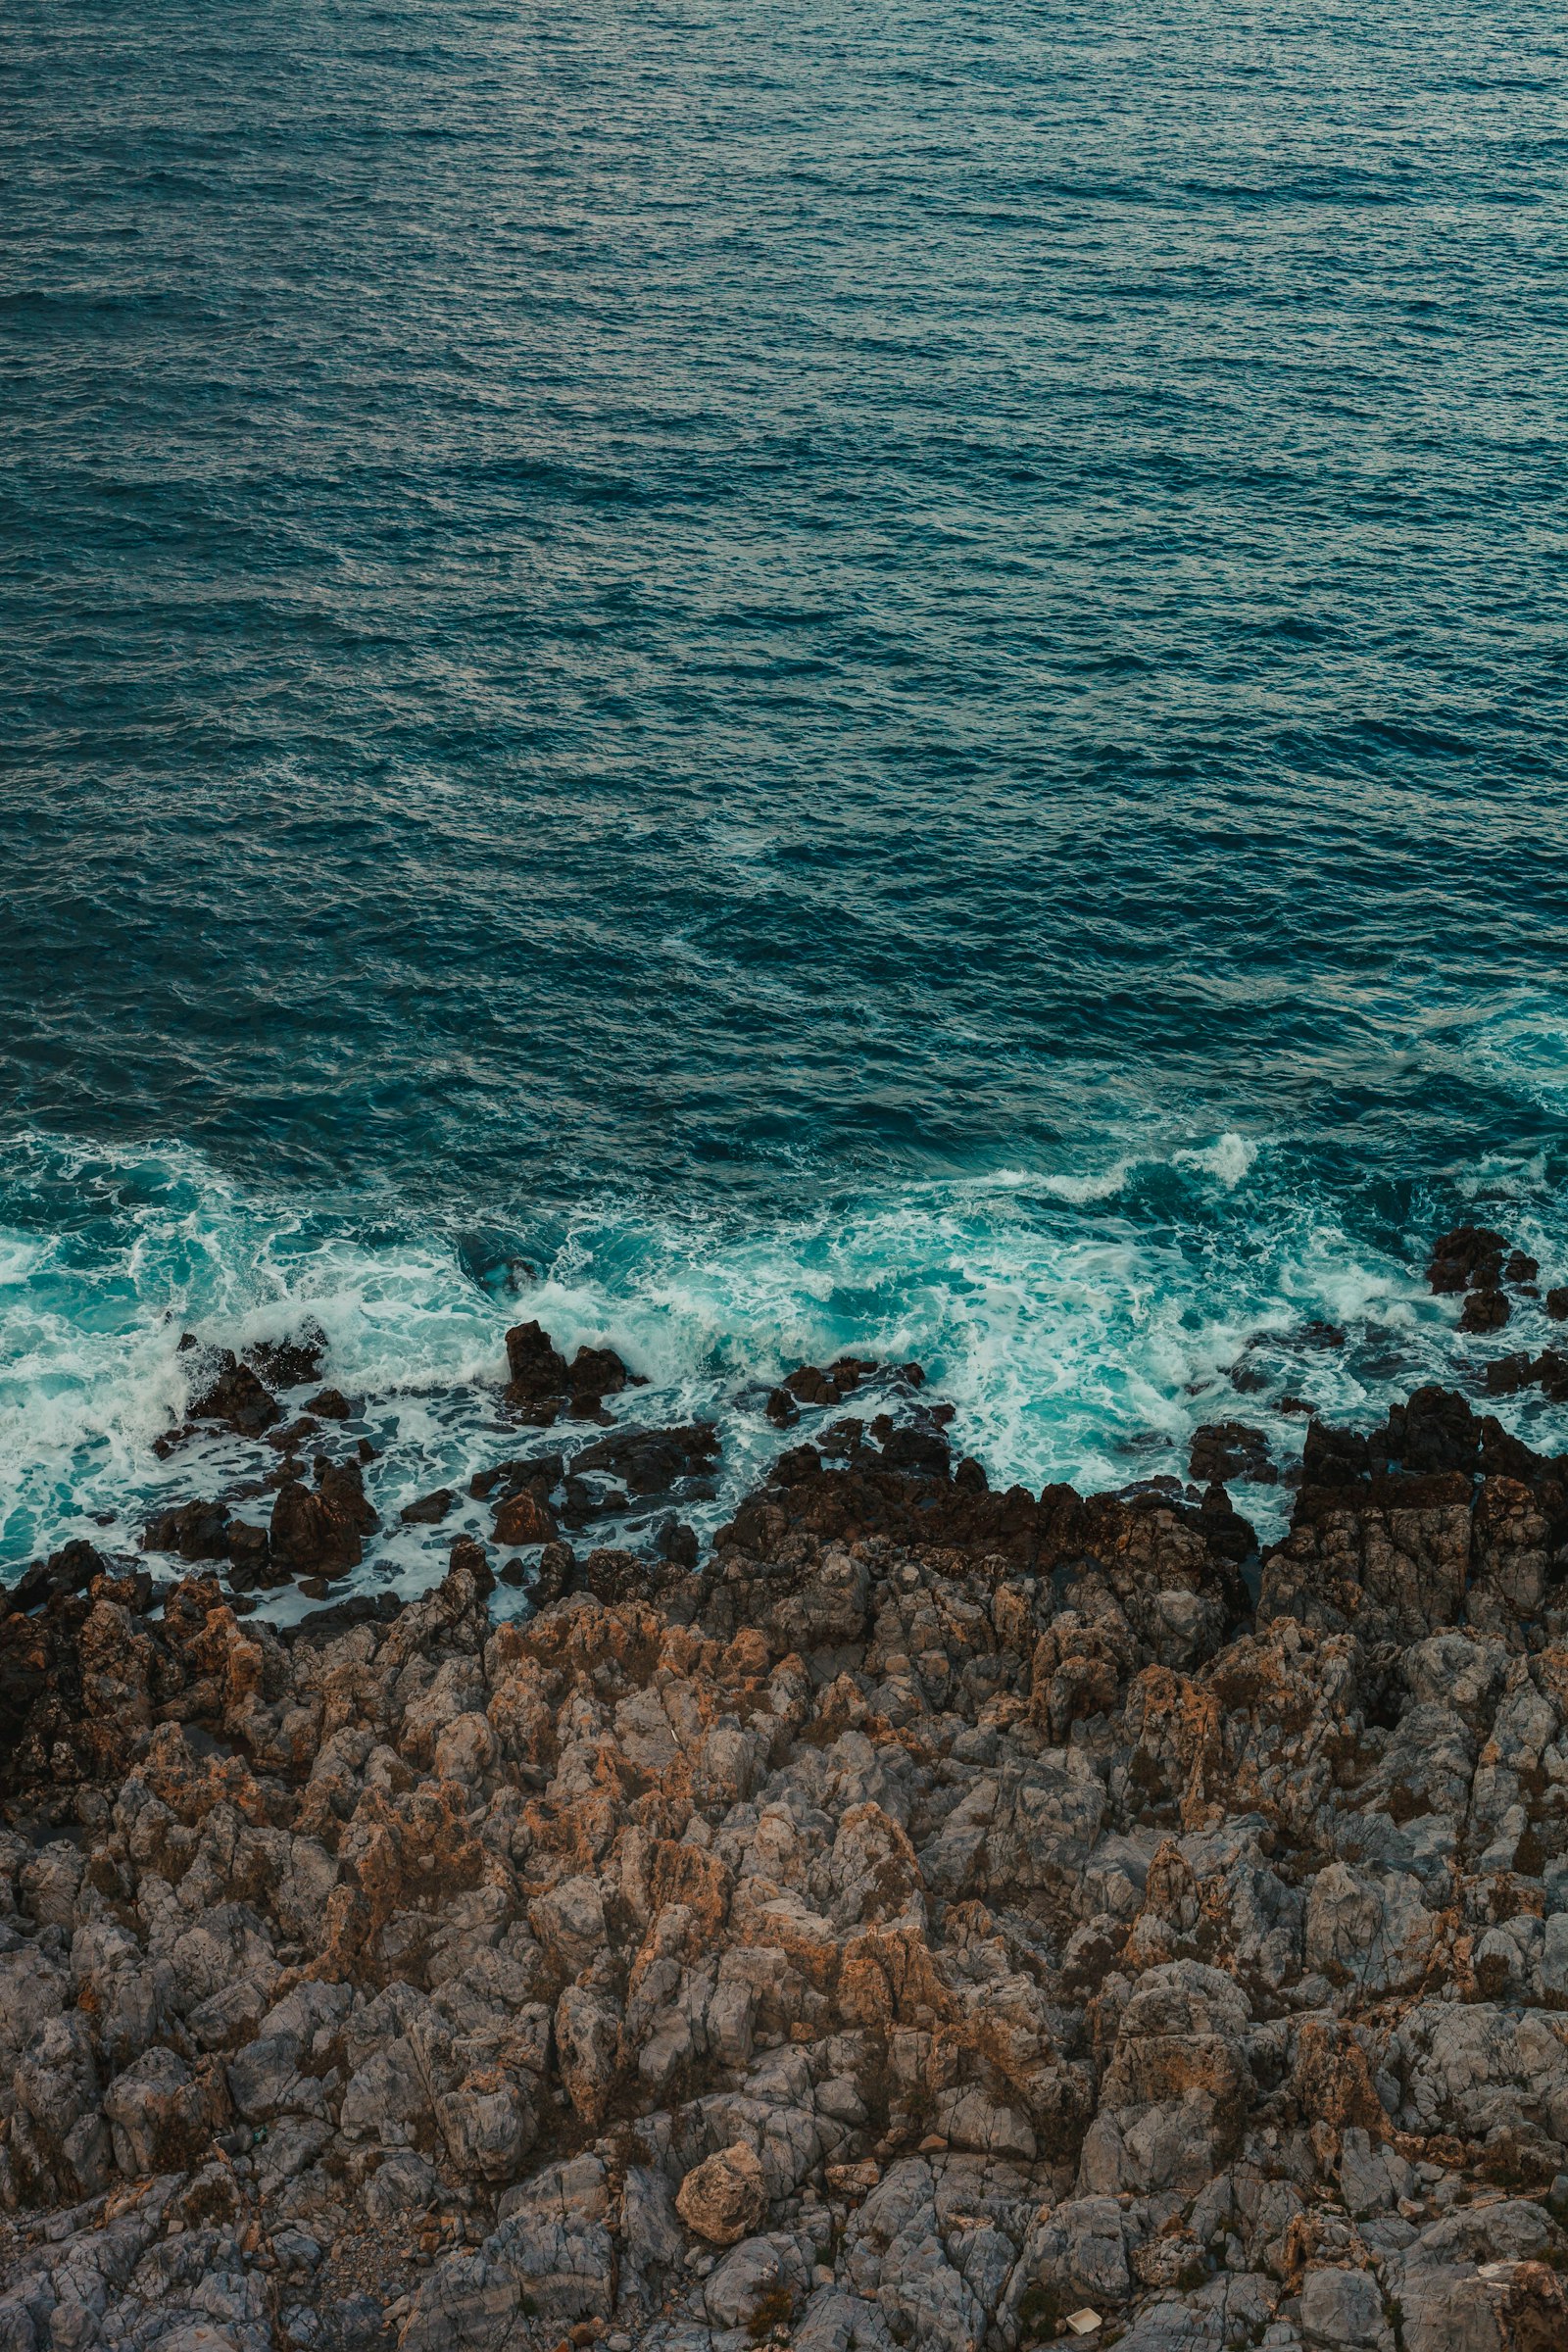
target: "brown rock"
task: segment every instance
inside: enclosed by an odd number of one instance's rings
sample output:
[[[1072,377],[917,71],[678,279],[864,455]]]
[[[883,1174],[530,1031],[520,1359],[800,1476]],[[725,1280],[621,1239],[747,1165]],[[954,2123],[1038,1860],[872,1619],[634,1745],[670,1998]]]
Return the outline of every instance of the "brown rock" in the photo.
[[[554,1541],[558,1532],[556,1520],[547,1503],[535,1489],[525,1488],[503,1502],[496,1515],[494,1530],[496,1542],[509,1546],[549,1544]]]
[[[569,1385],[567,1365],[548,1335],[536,1320],[511,1328],[506,1335],[510,1378],[506,1393],[509,1401],[532,1417],[555,1418],[553,1408],[565,1397]]]
[[[756,2230],[766,2210],[767,2196],[761,2166],[751,2146],[739,2141],[712,2155],[686,2176],[676,2196],[676,2209],[689,2228],[713,2245],[733,2245]]]

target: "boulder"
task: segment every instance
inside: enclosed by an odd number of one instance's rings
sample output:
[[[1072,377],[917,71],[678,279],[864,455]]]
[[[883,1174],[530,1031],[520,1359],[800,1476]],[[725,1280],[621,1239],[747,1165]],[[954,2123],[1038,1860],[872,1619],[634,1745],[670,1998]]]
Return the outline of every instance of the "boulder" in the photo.
[[[766,2210],[767,2194],[762,2169],[754,2150],[744,2142],[735,2142],[711,2155],[686,2175],[676,2195],[676,2209],[687,2226],[710,2244],[731,2246],[754,2230]]]

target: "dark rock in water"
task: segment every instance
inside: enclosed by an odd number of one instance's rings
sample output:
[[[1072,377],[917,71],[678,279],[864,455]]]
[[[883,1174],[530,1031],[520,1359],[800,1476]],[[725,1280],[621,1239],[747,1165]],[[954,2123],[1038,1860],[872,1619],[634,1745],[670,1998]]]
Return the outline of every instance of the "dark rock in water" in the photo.
[[[1484,1369],[1484,1385],[1490,1395],[1513,1394],[1535,1383],[1535,1367],[1527,1350],[1490,1361]]]
[[[1269,1387],[1269,1379],[1262,1369],[1243,1356],[1230,1366],[1228,1376],[1233,1387],[1241,1394],[1260,1394]]]
[[[565,1399],[569,1389],[568,1368],[548,1335],[536,1320],[514,1327],[505,1335],[510,1376],[505,1393],[508,1402],[526,1417],[548,1425]]]
[[[525,1488],[505,1499],[497,1511],[494,1526],[495,1541],[509,1546],[531,1545],[552,1542],[558,1533],[557,1522],[547,1502],[537,1489]]]
[[[375,1594],[356,1593],[308,1612],[292,1625],[278,1629],[278,1638],[288,1645],[331,1639],[358,1626],[390,1624],[399,1616],[406,1604],[391,1592]]]
[[[787,1389],[781,1387],[773,1390],[767,1397],[765,1408],[766,1417],[775,1427],[784,1428],[794,1426],[800,1419],[800,1409],[794,1397]]]
[[[334,1513],[323,1497],[298,1479],[290,1479],[279,1489],[274,1502],[270,1531],[271,1556],[294,1570],[308,1575],[327,1570],[337,1573],[360,1564],[364,1551],[358,1529]]]
[[[596,1401],[607,1395],[619,1394],[630,1384],[631,1377],[623,1361],[612,1348],[594,1349],[582,1347],[567,1368],[567,1388],[573,1399],[588,1397]]]
[[[1477,1288],[1467,1295],[1459,1320],[1459,1329],[1468,1332],[1486,1332],[1500,1328],[1508,1322],[1511,1312],[1510,1301],[1500,1290]]]
[[[328,1387],[307,1401],[306,1410],[319,1418],[341,1423],[357,1417],[363,1409],[363,1400],[352,1399],[337,1389]]]
[[[109,1563],[90,1544],[78,1539],[63,1546],[45,1561],[32,1563],[11,1589],[0,1588],[0,1615],[11,1609],[24,1614],[56,1597],[82,1592],[97,1576],[110,1573]]]
[[[983,1464],[975,1457],[965,1456],[956,1466],[953,1473],[953,1483],[956,1493],[972,1495],[986,1494],[989,1491],[989,1479]]]
[[[1568,1321],[1568,1286],[1560,1286],[1548,1290],[1544,1300],[1544,1311],[1553,1320]]]
[[[1384,1463],[1397,1462],[1406,1471],[1420,1475],[1433,1475],[1451,1470],[1472,1472],[1479,1467],[1483,1426],[1463,1396],[1433,1385],[1414,1391],[1404,1405],[1392,1407],[1381,1443]]]
[[[269,1432],[267,1443],[281,1453],[293,1454],[321,1434],[321,1425],[315,1417],[306,1414]]]
[[[520,1588],[526,1583],[528,1571],[525,1562],[518,1556],[504,1562],[497,1574],[498,1584],[511,1588]]]
[[[285,1581],[287,1572],[280,1567],[274,1570],[270,1555],[269,1529],[231,1517],[225,1535],[227,1554],[232,1565],[231,1582],[236,1590],[249,1590],[260,1584]]]
[[[1336,1487],[1397,1470],[1416,1476],[1434,1476],[1454,1470],[1470,1476],[1480,1468],[1485,1427],[1462,1396],[1432,1385],[1413,1392],[1405,1404],[1392,1407],[1386,1425],[1365,1435],[1313,1423],[1307,1432],[1303,1451],[1303,1482],[1306,1487]]]
[[[222,1501],[201,1499],[164,1510],[148,1523],[141,1539],[142,1549],[170,1552],[190,1563],[218,1561],[228,1558],[229,1508]]]
[[[599,1500],[587,1483],[568,1475],[563,1483],[559,1517],[564,1525],[575,1531],[586,1527],[600,1512]]]
[[[1190,1455],[1190,1477],[1200,1485],[1226,1485],[1235,1478],[1257,1484],[1277,1484],[1278,1472],[1268,1455],[1268,1443],[1264,1433],[1247,1424],[1231,1421],[1200,1426],[1193,1435]]]
[[[218,1375],[190,1407],[190,1417],[196,1422],[213,1421],[226,1424],[243,1435],[256,1435],[282,1419],[281,1407],[251,1367],[238,1361],[230,1350],[220,1352]]]
[[[1512,1285],[1524,1286],[1533,1284],[1540,1273],[1539,1260],[1516,1248],[1509,1254],[1503,1266],[1503,1280]]]
[[[436,1525],[449,1514],[456,1498],[453,1490],[440,1488],[403,1506],[399,1515],[403,1523],[413,1525]]]
[[[949,1473],[951,1449],[945,1438],[934,1431],[909,1428],[894,1428],[881,1444],[881,1462],[887,1469],[945,1480]]]
[[[803,1445],[782,1452],[773,1465],[771,1476],[772,1483],[785,1489],[821,1477],[823,1465],[820,1457],[811,1445]]]
[[[1215,1557],[1239,1565],[1256,1553],[1257,1540],[1252,1525],[1235,1510],[1223,1482],[1207,1484],[1199,1511],[1199,1523],[1206,1550]]]
[[[769,1418],[778,1417],[781,1425],[788,1426],[781,1404],[775,1417],[774,1400],[780,1398],[814,1407],[831,1406],[852,1394],[880,1370],[876,1360],[845,1355],[825,1368],[802,1364],[787,1375],[780,1390],[773,1391],[768,1402]],[[906,1365],[895,1375],[906,1386],[918,1387],[925,1376],[918,1365]]]
[[[1309,1320],[1291,1336],[1290,1344],[1299,1348],[1338,1350],[1346,1346],[1346,1336],[1344,1329],[1325,1320]]]
[[[315,1493],[300,1479],[290,1479],[277,1491],[270,1526],[270,1547],[274,1558],[297,1572],[335,1574],[359,1564],[363,1556],[362,1537],[378,1527],[376,1515],[364,1494],[363,1476],[357,1461],[333,1463],[321,1456],[317,1460]]]
[[[570,1459],[570,1474],[577,1479],[593,1472],[622,1478],[633,1495],[646,1496],[668,1492],[682,1479],[703,1474],[719,1454],[721,1442],[716,1426],[707,1421],[652,1430],[622,1429],[581,1450]]]
[[[823,1457],[834,1459],[854,1458],[865,1444],[866,1424],[858,1417],[846,1417],[815,1433],[814,1443]]]
[[[661,1522],[654,1532],[653,1548],[657,1557],[687,1569],[696,1569],[699,1556],[699,1543],[695,1530],[670,1516]]]
[[[325,1334],[311,1326],[298,1341],[263,1342],[243,1349],[243,1358],[269,1387],[274,1390],[298,1387],[318,1380],[326,1345]]]
[[[538,1488],[548,1495],[562,1483],[565,1467],[565,1455],[559,1450],[507,1460],[489,1469],[476,1473],[469,1482],[468,1493],[473,1499],[488,1499],[499,1492],[504,1496],[529,1486]]]
[[[456,1586],[463,1591],[470,1591],[476,1598],[484,1598],[494,1590],[495,1580],[483,1545],[472,1538],[460,1535],[454,1539],[449,1554],[449,1562],[445,1586]]]
[[[1427,1271],[1430,1287],[1435,1294],[1454,1294],[1477,1288],[1493,1291],[1501,1279],[1504,1253],[1509,1247],[1504,1236],[1492,1230],[1474,1226],[1461,1226],[1442,1235],[1436,1241]]]

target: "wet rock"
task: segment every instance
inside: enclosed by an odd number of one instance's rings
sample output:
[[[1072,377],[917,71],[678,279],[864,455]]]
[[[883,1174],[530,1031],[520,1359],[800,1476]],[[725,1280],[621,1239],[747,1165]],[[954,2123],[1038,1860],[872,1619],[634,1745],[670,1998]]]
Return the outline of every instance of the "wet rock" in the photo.
[[[623,1481],[630,1494],[641,1497],[666,1494],[684,1480],[705,1475],[719,1454],[721,1440],[714,1424],[703,1422],[682,1426],[649,1430],[623,1429],[585,1447],[571,1458],[572,1475],[581,1478],[591,1473],[613,1476]]]
[[[243,1350],[243,1359],[270,1389],[275,1391],[303,1386],[318,1380],[326,1345],[325,1335],[318,1327],[310,1326],[295,1340],[256,1343]]]
[[[1190,1455],[1190,1475],[1198,1484],[1223,1486],[1238,1478],[1253,1483],[1276,1484],[1279,1473],[1269,1458],[1267,1440],[1263,1432],[1242,1422],[1205,1424],[1194,1432]]]
[[[402,1507],[399,1515],[402,1523],[414,1525],[436,1525],[448,1516],[456,1499],[453,1490],[439,1488]]]
[[[342,1423],[357,1417],[364,1407],[362,1401],[350,1397],[334,1387],[327,1387],[307,1401],[305,1411],[318,1419]]]
[[[566,1467],[564,1451],[552,1450],[520,1458],[509,1459],[473,1475],[467,1491],[474,1499],[505,1498],[526,1487],[533,1487],[547,1497],[562,1482]]]
[[[507,1399],[524,1418],[551,1422],[569,1392],[567,1363],[555,1348],[550,1336],[536,1320],[514,1326],[505,1335],[510,1376],[506,1391]]]
[[[1509,1246],[1503,1236],[1490,1229],[1463,1225],[1445,1233],[1436,1240],[1428,1269],[1429,1287],[1438,1295],[1458,1293],[1476,1289],[1494,1291],[1501,1279],[1503,1259]]]
[[[189,1408],[190,1418],[196,1422],[222,1422],[243,1435],[256,1436],[283,1418],[279,1404],[249,1364],[240,1362],[231,1351],[223,1350],[218,1354],[215,1376]]]
[[[881,1447],[881,1461],[888,1469],[946,1480],[949,1473],[950,1449],[946,1441],[938,1431],[896,1427],[884,1441]]]
[[[52,1598],[78,1592],[89,1587],[96,1577],[109,1572],[109,1564],[91,1544],[78,1540],[66,1544],[42,1562],[33,1562],[9,1591],[0,1590],[0,1615],[9,1609],[24,1613],[42,1606]]]
[[[141,1539],[143,1549],[172,1553],[189,1563],[224,1560],[229,1557],[229,1509],[222,1501],[192,1501],[161,1512],[147,1524]]]
[[[276,1492],[269,1537],[272,1558],[297,1573],[334,1575],[359,1564],[363,1556],[362,1537],[377,1528],[376,1515],[364,1494],[363,1476],[357,1461],[332,1463],[322,1456],[317,1461],[315,1490],[299,1479],[288,1479]]]
[[[497,1512],[494,1527],[495,1541],[505,1545],[528,1545],[553,1543],[558,1533],[557,1522],[548,1504],[535,1488],[524,1488],[503,1502]]]
[[[587,1399],[597,1403],[607,1395],[619,1394],[630,1384],[632,1377],[623,1361],[613,1349],[581,1347],[567,1368],[566,1385],[573,1401]]]

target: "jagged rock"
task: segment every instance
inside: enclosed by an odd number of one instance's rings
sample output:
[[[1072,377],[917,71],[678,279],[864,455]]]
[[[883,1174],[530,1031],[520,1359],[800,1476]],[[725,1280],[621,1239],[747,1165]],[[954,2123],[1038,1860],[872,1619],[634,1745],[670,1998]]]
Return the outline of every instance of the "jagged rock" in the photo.
[[[1494,1289],[1501,1277],[1504,1254],[1509,1248],[1505,1237],[1490,1229],[1463,1225],[1437,1238],[1428,1268],[1429,1285],[1436,1294],[1451,1294],[1476,1288]]]
[[[507,1498],[498,1508],[494,1528],[495,1540],[506,1546],[541,1544],[554,1542],[558,1532],[556,1520],[548,1505],[533,1488],[525,1488]]]
[[[248,1363],[239,1362],[231,1351],[223,1350],[219,1353],[216,1371],[207,1388],[188,1408],[192,1421],[220,1421],[244,1435],[255,1435],[280,1421],[283,1415],[277,1401]]]
[[[552,1421],[561,1402],[564,1399],[569,1386],[567,1365],[540,1324],[536,1320],[514,1327],[505,1335],[510,1377],[506,1392],[508,1400],[527,1417]]]
[[[1435,2352],[1461,2329],[1503,2352],[1560,2333],[1558,2177],[1568,2169],[1568,1506],[1561,1469],[1436,1389],[1366,1433],[1308,1431],[1308,1474],[1251,1612],[1252,1534],[1223,1494],[999,1494],[949,1467],[940,1418],[828,1428],[746,1503],[706,1564],[547,1544],[531,1619],[491,1623],[485,1548],[459,1537],[440,1586],[406,1607],[360,1599],[282,1633],[226,1605],[216,1577],[191,1575],[166,1592],[98,1565],[1,1623],[0,2197],[9,2201],[0,2344],[149,2352],[208,2328],[241,2352],[371,2345],[370,2278],[408,2348],[544,2352],[579,2328],[679,2352],[791,2326],[809,2352],[1027,2352],[1084,2303],[1141,2352],[1272,2343]],[[608,1432],[582,1481],[700,1480],[710,1435]],[[499,1510],[563,1489],[567,1448],[480,1474]],[[323,1459],[303,1494],[363,1544],[370,1514],[355,1473]]]
[[[1236,1422],[1203,1425],[1194,1432],[1190,1453],[1190,1477],[1200,1485],[1215,1484],[1222,1487],[1239,1478],[1252,1483],[1277,1484],[1278,1472],[1269,1455],[1266,1435],[1252,1426]]]
[[[273,1504],[270,1534],[270,1556],[295,1572],[334,1575],[361,1563],[364,1535],[374,1531],[378,1518],[364,1494],[363,1474],[356,1462],[331,1463],[323,1459],[317,1462],[315,1491],[296,1478],[280,1486]]]
[[[144,1549],[171,1553],[191,1563],[224,1560],[229,1556],[229,1509],[222,1501],[195,1501],[160,1512],[145,1528],[141,1541]]]

